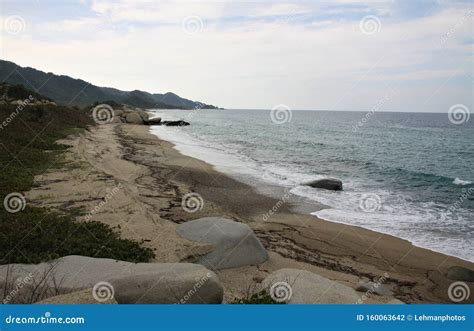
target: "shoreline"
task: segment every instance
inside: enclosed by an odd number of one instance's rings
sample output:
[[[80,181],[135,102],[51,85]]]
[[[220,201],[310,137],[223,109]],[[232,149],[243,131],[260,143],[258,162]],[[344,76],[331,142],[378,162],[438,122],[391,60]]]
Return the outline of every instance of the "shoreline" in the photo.
[[[104,181],[108,182],[108,188],[121,182],[123,188],[106,207],[93,217],[97,220],[115,226],[119,225],[122,237],[144,240],[145,245],[154,248],[157,255],[154,262],[190,262],[213,249],[207,245],[199,244],[182,239],[175,232],[176,224],[207,216],[225,216],[249,225],[268,251],[270,259],[261,265],[216,271],[224,287],[226,302],[243,295],[273,271],[283,268],[294,268],[307,270],[354,288],[362,280],[372,280],[384,276],[384,284],[395,293],[392,297],[371,296],[365,303],[384,303],[396,298],[406,303],[450,303],[446,290],[453,281],[445,277],[447,269],[452,266],[461,266],[474,269],[470,262],[414,246],[406,240],[354,226],[326,221],[297,211],[295,204],[262,195],[258,193],[251,187],[215,170],[212,166],[204,162],[179,153],[170,142],[162,140],[150,133],[147,126],[120,124],[109,124],[92,128],[86,135],[69,141],[72,160],[84,158],[85,165],[105,174],[98,174],[96,179],[87,177],[88,184],[79,195],[80,187],[76,186],[75,196],[62,197],[61,184],[47,180],[59,175],[48,173],[37,181],[40,185],[29,192],[29,198],[41,205],[69,208],[81,206],[90,209],[95,203],[83,197],[93,195],[95,189],[104,190]],[[197,192],[202,196],[204,204],[202,209],[194,213],[185,212],[181,206],[182,197],[189,192]],[[74,175],[64,174],[67,185],[74,185]],[[43,197],[46,192],[52,197]]]
[[[212,155],[206,159],[205,156],[209,156],[210,151],[204,152],[195,153],[189,149],[195,146],[195,143],[174,138],[174,134],[179,134],[179,128],[173,133],[165,131],[157,131],[150,128],[150,134],[173,145],[175,150],[182,155],[199,160],[211,166],[214,171],[221,173],[253,188],[256,194],[261,194],[278,200],[288,192],[298,187],[296,186],[290,188],[266,181],[264,173],[261,178],[253,172],[246,172],[238,173],[233,167],[229,167],[216,160],[216,155]],[[422,240],[418,241],[413,237],[400,235],[395,231],[389,229],[373,227],[355,224],[343,218],[341,220],[318,215],[324,210],[339,209],[335,205],[331,206],[310,198],[304,194],[292,193],[288,200],[294,203],[293,210],[296,213],[301,213],[313,216],[317,219],[333,223],[357,227],[391,236],[408,241],[414,246],[455,258],[457,258],[470,263],[474,263],[474,261],[466,258],[468,256],[458,256],[446,251],[440,250],[435,247],[430,247],[430,243]],[[154,112],[149,113],[155,115],[160,113]],[[225,157],[225,153],[220,156]],[[230,154],[228,155],[234,157]]]

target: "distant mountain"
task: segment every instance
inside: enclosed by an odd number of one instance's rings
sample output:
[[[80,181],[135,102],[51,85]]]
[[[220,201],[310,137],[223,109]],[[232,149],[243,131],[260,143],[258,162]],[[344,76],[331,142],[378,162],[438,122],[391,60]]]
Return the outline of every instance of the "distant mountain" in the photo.
[[[153,94],[143,91],[136,90],[132,91],[123,91],[113,88],[96,86],[81,79],[76,79],[63,75],[56,75],[50,72],[46,73],[29,67],[21,67],[12,62],[0,60],[0,82],[6,82],[10,84],[20,84],[29,89],[36,91],[62,105],[75,106],[88,106],[98,102],[113,101],[119,103],[125,103],[134,106],[144,108],[177,109],[199,109],[203,108],[214,109],[218,107],[182,98],[175,94],[170,92],[163,94]]]

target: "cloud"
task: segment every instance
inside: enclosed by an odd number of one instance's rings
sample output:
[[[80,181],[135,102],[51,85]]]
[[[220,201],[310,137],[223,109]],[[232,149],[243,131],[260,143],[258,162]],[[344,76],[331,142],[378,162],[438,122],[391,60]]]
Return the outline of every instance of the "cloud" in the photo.
[[[404,19],[384,14],[391,8],[385,1],[370,7],[366,3],[341,1],[331,5],[333,12],[328,12],[327,4],[315,6],[311,3],[275,3],[268,6],[246,2],[206,2],[202,4],[169,2],[101,1],[91,3],[89,15],[36,23],[19,37],[2,33],[2,43],[7,46],[3,56],[17,63],[82,78],[99,85],[132,90],[136,88],[153,92],[173,91],[184,96],[226,107],[243,108],[271,108],[277,104],[286,104],[295,109],[320,109],[367,110],[390,90],[397,89],[397,97],[384,104],[385,110],[399,110],[446,111],[452,104],[463,103],[472,109],[472,44],[465,44],[472,34],[472,17],[467,6],[447,7],[431,15]],[[380,13],[380,30],[372,36],[361,32],[359,20],[369,13]],[[189,15],[198,15],[203,21],[203,30],[193,35],[183,32],[182,20]],[[344,16],[344,6],[350,6],[350,15]]]

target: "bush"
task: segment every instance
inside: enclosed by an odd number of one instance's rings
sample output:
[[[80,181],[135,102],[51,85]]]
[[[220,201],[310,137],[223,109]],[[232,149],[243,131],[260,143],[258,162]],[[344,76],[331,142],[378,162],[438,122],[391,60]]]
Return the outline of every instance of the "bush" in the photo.
[[[103,223],[95,222],[77,222],[70,216],[66,216],[41,208],[32,207],[20,212],[13,214],[3,211],[0,214],[1,221],[0,226],[0,232],[3,236],[0,241],[0,264],[19,263],[37,263],[54,259],[68,255],[79,255],[104,258],[109,258],[133,262],[148,262],[154,255],[150,248],[142,248],[138,242],[119,238],[119,234]]]

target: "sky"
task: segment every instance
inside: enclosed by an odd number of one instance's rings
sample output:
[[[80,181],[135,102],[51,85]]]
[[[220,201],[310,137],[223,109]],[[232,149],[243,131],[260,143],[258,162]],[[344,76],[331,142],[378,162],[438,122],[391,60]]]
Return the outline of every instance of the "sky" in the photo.
[[[441,0],[371,1],[346,0],[324,1],[198,1],[84,0],[80,1],[40,0],[0,0],[0,58],[41,70],[83,79],[96,85],[129,90],[139,89],[154,93],[174,92],[184,97],[227,108],[269,109],[282,104],[294,109],[437,112],[446,112],[454,105],[462,104],[472,111],[474,96],[473,28],[474,8],[472,1]]]

